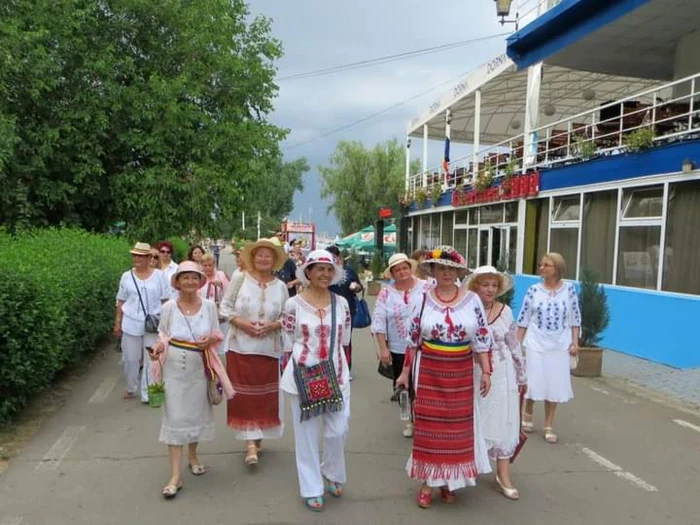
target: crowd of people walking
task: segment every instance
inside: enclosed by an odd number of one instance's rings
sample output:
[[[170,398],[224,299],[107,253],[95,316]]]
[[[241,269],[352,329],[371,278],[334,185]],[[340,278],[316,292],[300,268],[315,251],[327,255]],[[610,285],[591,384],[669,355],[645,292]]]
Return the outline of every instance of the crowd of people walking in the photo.
[[[197,244],[190,247],[186,260],[177,265],[172,259],[173,247],[167,240],[152,246],[137,242],[131,251],[133,268],[123,273],[118,288],[114,332],[121,337],[126,400],[138,395],[148,404],[150,385],[162,385],[165,393],[160,439],[169,449],[170,477],[161,494],[174,499],[182,485],[181,459],[186,445],[189,470],[198,477],[208,471],[197,455],[198,444],[214,437],[213,407],[226,400],[228,425],[236,439],[245,443],[244,464],[255,469],[263,450],[263,441],[283,437],[286,402],[290,405],[300,497],[311,511],[324,509],[324,494],[341,497],[347,479],[345,447],[350,427],[352,332],[363,283],[354,270],[344,263],[337,248],[302,253],[293,247],[288,254],[277,237],[231,246],[238,266],[231,276],[218,269],[218,258]],[[557,406],[573,398],[569,368],[577,355],[581,315],[575,288],[565,281],[565,260],[556,252],[543,255],[538,269],[543,280],[527,289],[517,318],[501,298],[514,287],[513,277],[490,266],[469,269],[463,256],[448,245],[411,254],[395,254],[389,259],[370,323],[381,374],[392,378],[392,400],[408,398],[410,416],[401,433],[413,443],[406,467],[407,475],[421,484],[415,499],[420,508],[430,508],[436,488],[443,503],[453,503],[459,489],[473,485],[495,465],[495,485],[508,500],[520,498],[509,468],[523,446],[525,433],[534,431],[534,402],[545,402],[544,437],[547,443],[558,442],[553,423]]]

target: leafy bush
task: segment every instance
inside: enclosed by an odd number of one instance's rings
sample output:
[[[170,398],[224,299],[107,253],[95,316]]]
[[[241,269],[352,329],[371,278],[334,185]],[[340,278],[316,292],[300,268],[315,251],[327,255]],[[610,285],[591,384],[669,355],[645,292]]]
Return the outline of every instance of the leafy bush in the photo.
[[[386,266],[382,257],[381,253],[376,249],[371,262],[371,269],[373,277],[376,280],[382,279],[384,270],[385,270]]]
[[[606,293],[603,287],[598,283],[596,273],[588,269],[583,269],[580,281],[580,289],[579,304],[582,316],[581,323],[580,337],[579,338],[581,347],[597,347],[602,337],[602,333],[609,325],[610,317]]]
[[[37,393],[45,389],[63,368],[75,362],[94,348],[97,342],[109,332],[114,319],[115,297],[121,273],[130,267],[129,246],[124,239],[90,234],[81,230],[65,229],[36,230],[14,237],[0,233],[0,273],[4,276],[0,283],[0,317],[2,324],[0,335],[0,422],[6,422]]]

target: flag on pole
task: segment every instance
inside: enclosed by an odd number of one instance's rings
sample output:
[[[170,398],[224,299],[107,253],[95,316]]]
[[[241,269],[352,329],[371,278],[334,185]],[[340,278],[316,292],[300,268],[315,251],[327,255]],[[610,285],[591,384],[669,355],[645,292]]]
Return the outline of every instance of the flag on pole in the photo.
[[[445,135],[444,155],[443,160],[442,166],[444,174],[444,180],[446,185],[449,185],[449,168],[450,160],[451,122],[451,118],[449,109],[446,114]]]

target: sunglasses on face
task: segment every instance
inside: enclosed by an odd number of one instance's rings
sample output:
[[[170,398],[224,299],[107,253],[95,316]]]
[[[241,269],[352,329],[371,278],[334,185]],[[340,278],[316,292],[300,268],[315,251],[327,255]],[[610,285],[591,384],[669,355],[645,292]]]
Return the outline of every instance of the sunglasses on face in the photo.
[[[157,255],[152,255],[148,257],[151,259],[157,259],[160,257]]]
[[[172,251],[165,249],[167,250],[162,249],[158,251],[160,251],[160,253],[166,254],[170,254],[171,252]]]

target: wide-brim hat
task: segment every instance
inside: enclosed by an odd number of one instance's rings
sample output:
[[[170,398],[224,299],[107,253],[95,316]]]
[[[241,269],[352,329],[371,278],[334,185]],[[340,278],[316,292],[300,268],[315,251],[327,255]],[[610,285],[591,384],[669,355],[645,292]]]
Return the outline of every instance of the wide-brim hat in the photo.
[[[177,284],[177,280],[178,276],[184,273],[195,273],[199,275],[200,281],[200,287],[205,283],[207,279],[201,268],[199,264],[193,261],[184,261],[178,265],[176,270],[171,279],[171,286],[173,289],[180,290],[179,286]]]
[[[134,246],[130,251],[131,254],[136,255],[149,256],[151,248],[150,244],[142,242],[137,242]]]
[[[434,249],[427,252],[425,259],[420,263],[420,267],[427,273],[432,276],[434,266],[439,265],[456,268],[458,271],[458,276],[461,278],[469,273],[466,261],[462,255],[449,246],[439,246]]]
[[[407,263],[410,265],[412,274],[415,273],[418,263],[414,260],[409,258],[406,254],[402,253],[395,253],[389,258],[388,265],[384,273],[385,279],[391,279],[392,277],[391,269],[399,264],[403,263]]]
[[[278,271],[284,265],[286,254],[278,238],[274,237],[269,239],[263,238],[255,242],[250,243],[246,245],[241,252],[241,258],[247,270],[250,270],[254,268],[253,263],[253,255],[256,250],[260,248],[267,248],[273,251],[274,256],[273,271]]]
[[[306,276],[305,271],[311,265],[320,263],[327,264],[331,264],[334,268],[334,274],[330,284],[333,285],[338,284],[342,279],[344,270],[341,261],[331,253],[325,250],[314,250],[308,254],[304,263],[297,267],[296,273],[296,277],[304,286],[308,286],[310,282]]]
[[[470,291],[475,291],[478,278],[486,275],[495,277],[499,282],[499,289],[496,296],[500,296],[513,288],[514,284],[514,280],[512,276],[498,270],[494,266],[486,265],[477,268],[471,273],[464,284]]]

